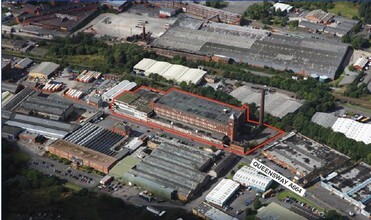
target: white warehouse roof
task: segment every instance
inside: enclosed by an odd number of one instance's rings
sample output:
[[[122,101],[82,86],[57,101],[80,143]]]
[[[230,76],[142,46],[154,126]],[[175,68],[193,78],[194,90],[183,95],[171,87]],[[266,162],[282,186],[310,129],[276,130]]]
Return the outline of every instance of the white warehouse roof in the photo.
[[[125,91],[129,91],[137,86],[138,85],[134,82],[131,82],[127,80],[125,80],[123,81],[112,88],[103,94],[102,97],[104,101],[112,101],[114,97],[121,93],[121,92]]]
[[[365,124],[355,121],[351,119],[343,118],[338,118],[332,127],[332,128],[335,132],[339,132],[344,134],[347,138],[353,139],[357,141],[361,141],[367,144],[371,144],[371,124]]]
[[[218,206],[222,207],[229,198],[238,190],[239,186],[240,185],[236,182],[232,180],[228,179],[222,179],[222,181],[218,183],[216,187],[206,196],[205,200],[210,203],[212,203]]]
[[[275,3],[273,7],[274,7],[276,11],[279,9],[283,12],[286,11],[288,12],[292,10],[291,9],[294,7],[292,6],[287,4],[281,3],[277,2],[279,3]]]
[[[166,79],[177,80],[183,76],[189,69],[190,68],[180,65],[172,65],[162,76],[166,78]]]
[[[157,74],[162,76],[172,65],[172,64],[165,62],[160,61],[156,61],[150,68],[145,71],[145,75],[148,76],[152,73],[153,74]]]
[[[134,71],[138,73],[144,73],[148,77],[151,73],[160,75],[169,80],[174,80],[178,82],[184,81],[188,83],[190,82],[196,84],[200,83],[206,73],[206,71],[198,69],[193,68],[189,68],[183,65],[171,64],[166,62],[153,60],[151,59],[145,58],[134,66]]]
[[[206,73],[206,71],[199,69],[189,69],[186,73],[185,72],[181,78],[180,76],[179,82],[180,82],[184,81],[188,83],[189,82],[196,84],[200,83],[202,79]]]
[[[360,66],[358,67],[364,68],[368,62],[368,59],[364,58],[365,57],[362,57],[358,58],[356,62],[355,62],[353,66]]]
[[[242,168],[237,171],[233,177],[233,180],[245,186],[250,186],[258,189],[259,190],[264,191],[268,188],[272,181],[272,179],[268,177],[258,173],[258,171],[253,168],[247,166],[243,166]]]
[[[143,141],[138,138],[135,138],[132,140],[124,146],[124,147],[129,149],[131,153],[132,152],[134,151],[138,148],[143,144]]]
[[[152,65],[156,63],[157,61],[151,59],[145,58],[143,59],[133,67],[135,68],[133,69],[145,71],[149,69]]]

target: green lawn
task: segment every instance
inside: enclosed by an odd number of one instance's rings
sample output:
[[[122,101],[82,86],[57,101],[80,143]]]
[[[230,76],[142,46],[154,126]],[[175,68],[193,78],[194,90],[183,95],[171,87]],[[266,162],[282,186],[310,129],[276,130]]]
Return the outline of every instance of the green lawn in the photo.
[[[346,17],[351,18],[354,16],[358,16],[358,5],[351,2],[334,2],[335,6],[334,8],[327,11],[333,13],[337,15],[339,11],[341,14],[341,15]]]
[[[287,190],[286,190],[282,192],[280,192],[277,196],[277,197],[279,200],[283,200],[287,197],[295,198],[297,200],[301,202],[307,203],[309,205],[316,208],[317,209],[321,211],[324,211],[324,209],[320,207],[316,204],[310,200],[304,197],[302,197],[298,195],[297,194]]]
[[[364,108],[357,105],[354,105],[347,103],[343,105],[356,109],[360,111],[366,112],[371,114],[371,110],[369,109]]]
[[[81,187],[69,182],[65,182],[67,183],[63,184],[64,186],[75,191],[80,191],[81,189]]]

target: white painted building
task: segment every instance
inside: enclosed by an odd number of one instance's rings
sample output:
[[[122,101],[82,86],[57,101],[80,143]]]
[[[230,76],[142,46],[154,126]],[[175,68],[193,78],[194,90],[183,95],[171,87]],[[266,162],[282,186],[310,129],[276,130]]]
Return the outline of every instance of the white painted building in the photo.
[[[143,143],[143,141],[137,137],[135,138],[125,145],[124,147],[129,149],[130,150],[130,154],[131,153],[140,147]]]
[[[232,180],[228,179],[222,179],[212,191],[206,196],[205,200],[209,203],[211,203],[220,207],[223,207],[228,200],[228,199],[232,197],[234,193],[238,190],[239,186],[240,185],[236,182]]]
[[[102,97],[103,101],[107,102],[111,102],[116,96],[125,91],[129,91],[136,87],[138,85],[134,82],[131,82],[127,80],[125,80],[123,81],[112,88],[103,94]]]
[[[244,186],[249,186],[259,191],[263,192],[267,190],[271,184],[272,183],[272,179],[264,175],[257,173],[259,172],[255,169],[247,166],[243,166],[242,168],[237,171],[233,177],[233,180],[239,183]]]
[[[151,74],[157,74],[163,77],[168,80],[173,80],[179,82],[185,81],[187,83],[199,84],[202,80],[206,73],[206,71],[199,69],[193,68],[189,68],[185,66],[175,64],[171,64],[166,62],[149,59],[145,58],[135,65],[133,69],[136,74],[148,76]]]
[[[358,58],[356,62],[355,62],[353,66],[356,68],[354,69],[361,70],[366,67],[367,63],[368,65],[369,60],[364,57],[359,57],[361,58]]]
[[[353,139],[357,141],[361,141],[365,143],[366,144],[370,144],[371,142],[371,124],[366,124],[355,121],[351,119],[345,118],[338,118],[332,127],[333,131],[342,133],[347,137],[351,139]]]
[[[273,5],[273,6],[275,9],[275,11],[281,10],[279,11],[285,12],[285,10],[288,14],[293,8],[293,6],[286,4],[278,2]]]

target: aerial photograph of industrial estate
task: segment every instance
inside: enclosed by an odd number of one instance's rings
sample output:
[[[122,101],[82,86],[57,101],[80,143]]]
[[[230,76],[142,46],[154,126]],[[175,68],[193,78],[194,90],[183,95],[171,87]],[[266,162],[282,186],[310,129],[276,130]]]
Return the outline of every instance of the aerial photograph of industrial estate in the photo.
[[[2,0],[1,5],[1,203],[1,218],[8,220],[196,220],[364,220],[371,219],[371,1],[363,0],[332,1],[210,0],[84,0]]]

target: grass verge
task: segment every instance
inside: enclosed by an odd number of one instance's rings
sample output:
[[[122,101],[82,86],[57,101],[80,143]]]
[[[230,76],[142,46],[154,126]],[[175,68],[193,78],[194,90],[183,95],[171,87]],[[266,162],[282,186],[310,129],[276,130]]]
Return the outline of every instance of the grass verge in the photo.
[[[65,187],[75,191],[80,191],[82,188],[81,187],[69,182],[65,182],[67,183],[63,184]]]

